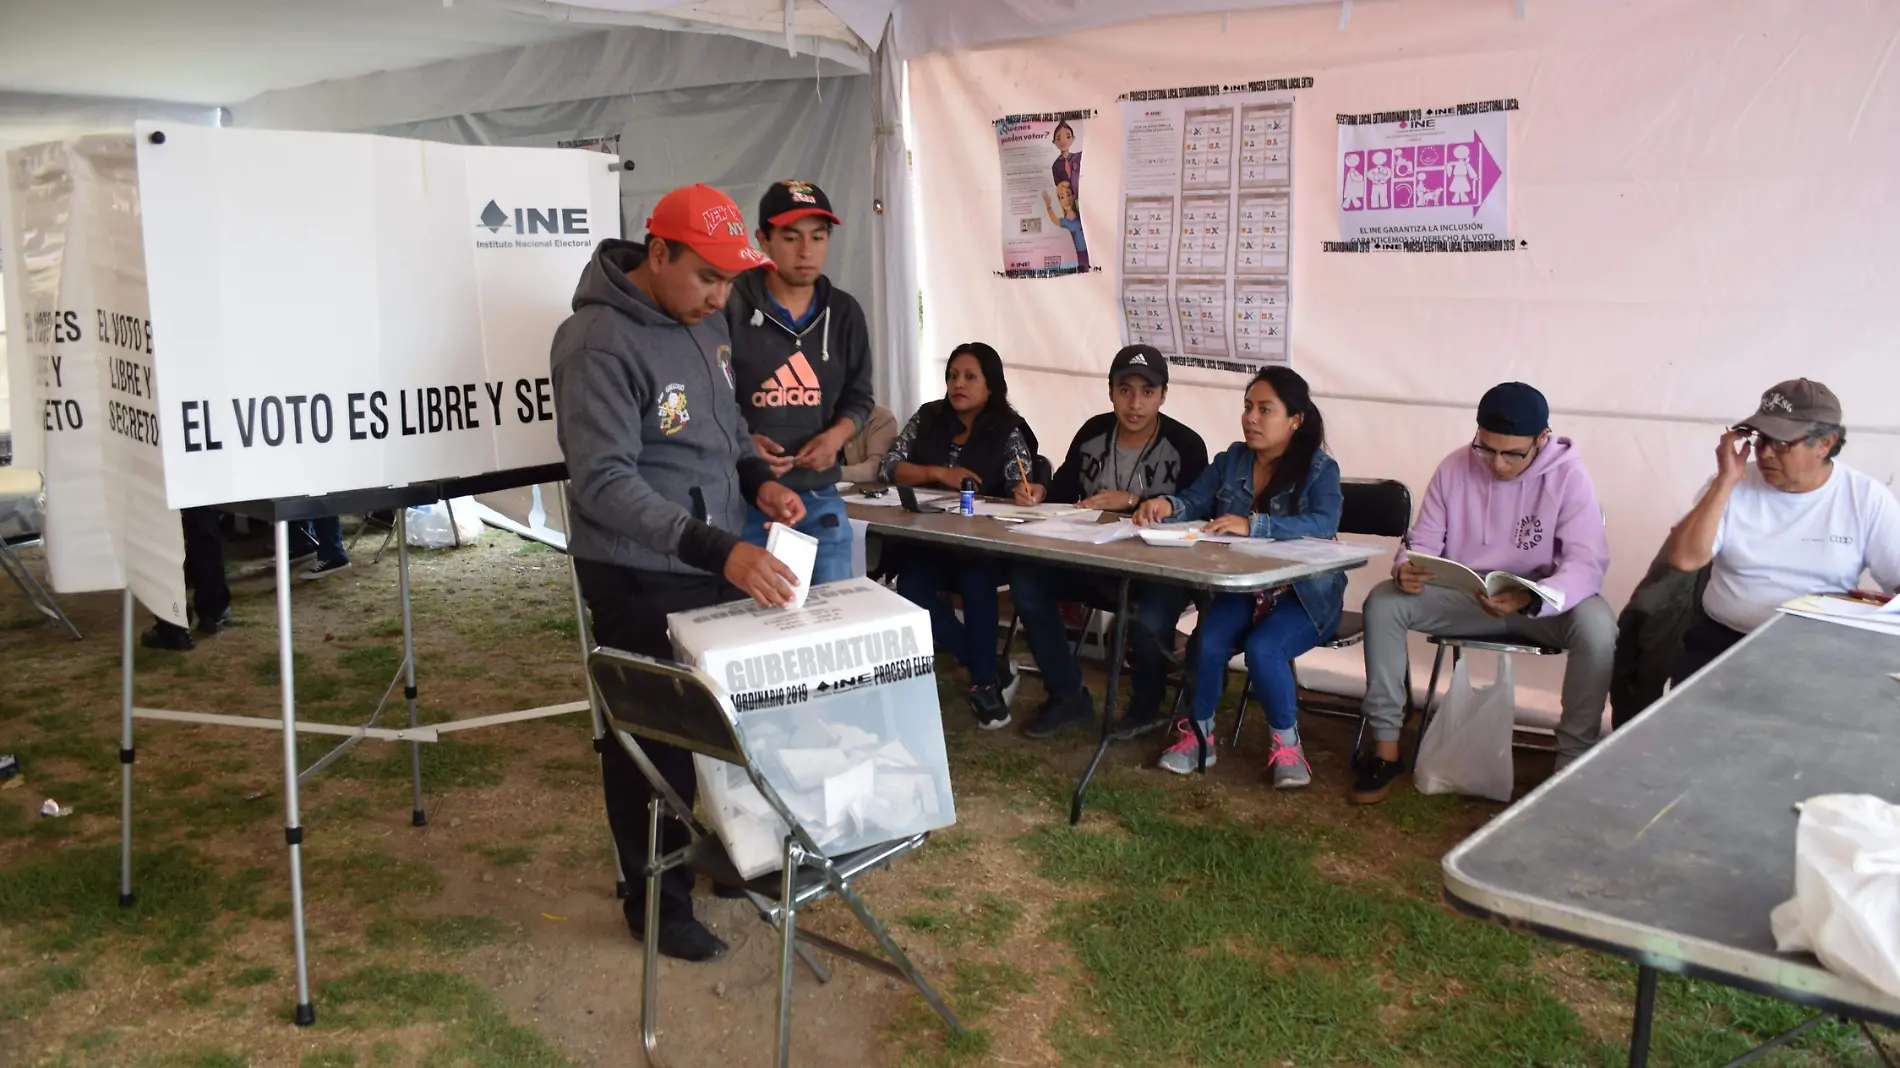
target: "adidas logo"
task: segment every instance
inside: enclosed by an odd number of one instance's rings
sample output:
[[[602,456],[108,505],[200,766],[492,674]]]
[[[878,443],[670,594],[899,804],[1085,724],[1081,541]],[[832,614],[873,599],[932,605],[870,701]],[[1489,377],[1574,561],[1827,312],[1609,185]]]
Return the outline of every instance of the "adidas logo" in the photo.
[[[1144,355],[1140,353],[1134,353],[1129,360],[1129,365],[1136,365],[1147,366],[1147,362]]]
[[[754,407],[774,407],[821,406],[822,392],[819,381],[802,352],[796,352],[751,396]]]

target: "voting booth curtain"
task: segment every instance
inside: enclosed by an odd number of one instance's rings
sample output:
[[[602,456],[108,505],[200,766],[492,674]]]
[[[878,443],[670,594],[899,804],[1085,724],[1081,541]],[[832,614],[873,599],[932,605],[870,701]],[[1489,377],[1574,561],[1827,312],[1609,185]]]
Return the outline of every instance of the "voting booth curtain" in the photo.
[[[953,344],[978,338],[996,344],[1010,370],[1011,395],[1046,441],[1059,441],[1108,402],[1104,370],[1123,338],[1117,244],[1106,247],[1100,273],[1025,281],[998,277],[1000,181],[992,119],[1012,114],[1095,107],[1080,213],[1114,234],[1124,150],[1116,96],[1137,90],[1310,76],[1315,84],[1298,92],[1293,131],[1292,365],[1312,383],[1328,420],[1329,446],[1348,475],[1402,479],[1420,496],[1438,460],[1471,440],[1475,402],[1496,381],[1528,380],[1550,396],[1556,433],[1575,439],[1605,506],[1613,560],[1605,595],[1619,608],[1668,532],[1710,475],[1719,428],[1751,412],[1765,387],[1799,375],[1826,381],[1844,400],[1850,440],[1842,459],[1887,482],[1900,472],[1900,366],[1892,343],[1900,264],[1886,249],[1900,222],[1892,176],[1900,161],[1900,98],[1888,52],[1900,33],[1900,7],[1677,0],[1611,8],[1585,0],[1530,0],[1526,19],[1498,0],[1357,5],[1343,30],[1339,5],[1175,17],[911,59],[909,78],[919,200],[928,388]],[[1508,115],[1510,235],[1526,243],[1515,252],[1328,254],[1321,243],[1339,238],[1336,116],[1512,99],[1521,107]],[[1218,448],[1237,438],[1242,374],[1228,386],[1176,385],[1166,407]],[[1555,665],[1518,665],[1519,692],[1556,689]],[[1349,604],[1385,575],[1377,565],[1354,574]],[[1328,683],[1357,690],[1355,653]]]

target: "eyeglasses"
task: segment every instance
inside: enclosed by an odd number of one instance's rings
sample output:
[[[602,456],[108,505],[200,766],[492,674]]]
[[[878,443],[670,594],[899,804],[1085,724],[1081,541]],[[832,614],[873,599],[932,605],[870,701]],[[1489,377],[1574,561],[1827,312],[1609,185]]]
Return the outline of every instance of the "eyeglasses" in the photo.
[[[1752,446],[1759,452],[1774,452],[1778,454],[1785,453],[1798,446],[1812,443],[1818,439],[1814,434],[1791,440],[1782,440],[1771,438],[1752,428],[1744,427],[1730,427],[1731,432],[1744,434]]]
[[[1470,447],[1475,454],[1487,461],[1500,457],[1513,463],[1522,462],[1531,458],[1537,452],[1535,447],[1523,450],[1494,450],[1474,440]]]

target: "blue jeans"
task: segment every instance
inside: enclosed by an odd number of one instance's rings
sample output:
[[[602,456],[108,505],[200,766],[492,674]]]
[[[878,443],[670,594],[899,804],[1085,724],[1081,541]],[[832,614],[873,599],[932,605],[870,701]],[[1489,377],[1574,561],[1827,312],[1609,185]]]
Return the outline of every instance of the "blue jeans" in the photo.
[[[995,686],[998,682],[999,569],[990,561],[917,546],[904,554],[897,580],[898,593],[930,611],[933,640],[938,649],[951,653],[967,669],[973,686]],[[960,620],[939,591],[955,592],[961,596],[964,619]]]
[[[1256,600],[1252,594],[1217,596],[1201,615],[1198,631],[1199,644],[1192,714],[1203,724],[1211,723],[1222,691],[1227,664],[1232,656],[1243,649],[1251,685],[1274,730],[1286,730],[1296,726],[1297,689],[1292,660],[1316,647],[1322,639],[1299,601],[1289,593],[1257,625],[1253,621]]]
[[[1008,573],[1012,600],[1031,650],[1043,672],[1046,692],[1053,697],[1079,692],[1083,687],[1082,675],[1060,614],[1061,602],[1081,603],[1093,607],[1116,603],[1118,583],[1074,571],[1032,564],[1015,564]],[[1128,649],[1133,662],[1131,708],[1158,707],[1164,690],[1168,653],[1172,651],[1176,625],[1191,595],[1186,588],[1137,582],[1130,587],[1131,626],[1127,630]]]
[[[844,504],[835,487],[826,486],[798,492],[806,508],[806,518],[793,528],[818,540],[817,554],[811,578],[813,586],[852,578],[852,535]],[[741,539],[760,548],[766,545],[768,517],[756,507],[750,507]]]
[[[308,552],[315,551],[321,563],[347,562],[348,558],[343,542],[339,517],[333,516],[291,523],[290,528],[291,556],[301,556]]]

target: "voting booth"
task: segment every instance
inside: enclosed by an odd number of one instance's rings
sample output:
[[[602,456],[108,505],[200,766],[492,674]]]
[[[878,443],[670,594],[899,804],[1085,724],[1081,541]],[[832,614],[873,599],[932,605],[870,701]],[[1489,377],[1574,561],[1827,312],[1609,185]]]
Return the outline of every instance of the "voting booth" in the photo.
[[[927,611],[868,578],[815,586],[802,609],[766,608],[748,600],[668,616],[678,660],[697,666],[715,680],[737,714],[739,729],[765,777],[827,855],[833,856],[952,825],[955,817]],[[781,868],[787,828],[739,766],[695,755],[703,812],[745,879]]]
[[[400,530],[407,507],[563,478],[547,347],[597,242],[620,234],[616,160],[580,150],[448,145],[366,135],[224,129],[143,122],[134,134],[99,135],[13,150],[6,155],[6,281],[12,320],[26,327],[9,341],[16,462],[45,472],[48,566],[57,591],[122,589],[122,904],[130,904],[134,719],[271,729],[282,732],[299,1024],[315,1020],[306,967],[297,786],[365,739],[410,742],[414,824],[424,824],[419,746],[461,729],[594,710],[591,700],[419,726],[407,538],[398,536],[403,657],[383,701],[361,726],[298,721],[290,615],[289,522],[393,508]],[[175,624],[186,624],[180,507],[214,506],[274,524],[281,703],[277,717],[253,717],[135,707],[132,656],[138,604]],[[299,773],[297,733],[337,735],[342,744]],[[381,718],[399,684],[410,715],[407,727],[384,727]]]

